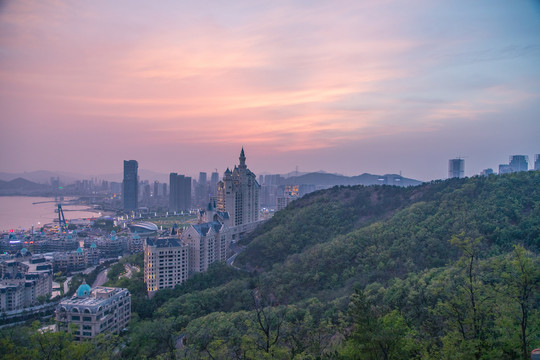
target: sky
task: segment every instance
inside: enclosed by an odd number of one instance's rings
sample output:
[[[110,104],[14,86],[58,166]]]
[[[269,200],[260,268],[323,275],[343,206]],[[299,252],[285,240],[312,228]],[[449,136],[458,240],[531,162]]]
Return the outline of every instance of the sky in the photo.
[[[140,168],[163,173],[176,172],[194,176],[200,171],[222,171],[237,164],[240,150],[244,146],[248,166],[255,174],[320,171],[350,175],[399,173],[420,180],[445,179],[450,158],[465,158],[465,174],[470,177],[489,167],[495,170],[513,154],[528,155],[531,162],[540,149],[540,1],[476,0],[438,0],[232,1],[42,0],[0,0],[0,171],[15,172],[42,170],[68,171],[91,175],[122,172],[123,160],[136,159]]]

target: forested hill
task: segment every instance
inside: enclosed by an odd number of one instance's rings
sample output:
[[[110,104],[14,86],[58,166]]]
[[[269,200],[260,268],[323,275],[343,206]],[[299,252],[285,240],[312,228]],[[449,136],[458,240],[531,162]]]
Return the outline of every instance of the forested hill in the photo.
[[[388,277],[445,264],[458,256],[458,251],[449,242],[452,235],[463,234],[468,237],[482,237],[484,245],[494,251],[509,250],[516,241],[536,250],[540,249],[540,172],[526,172],[501,176],[479,177],[432,182],[415,187],[403,188],[387,186],[372,186],[338,187],[309,194],[291,204],[244,241],[247,250],[238,256],[236,264],[245,266],[250,269],[269,270],[273,264],[280,263],[289,258],[284,266],[296,266],[305,260],[312,271],[315,264],[321,264],[321,272],[327,274],[334,269],[339,272],[352,267],[356,270],[365,260],[372,263],[381,261]],[[320,258],[314,264],[309,263],[315,257]],[[369,274],[377,269],[370,268]],[[301,256],[292,255],[304,252]]]
[[[117,276],[123,268],[122,260],[116,271],[109,271],[111,286],[128,287],[132,295],[133,320],[127,332],[116,338],[83,346],[98,358],[115,353],[125,358],[250,359],[529,359],[531,350],[540,347],[540,171],[439,181],[408,188],[373,186],[338,187],[310,194],[289,205],[242,242],[245,249],[233,264],[240,269],[217,263],[174,289],[159,291],[150,301],[146,296],[141,272],[135,272],[132,279]],[[14,350],[14,359],[21,355],[9,341],[22,344],[40,355],[46,335],[32,335],[28,332],[7,337],[0,332],[0,345]],[[72,353],[84,351],[76,345]]]

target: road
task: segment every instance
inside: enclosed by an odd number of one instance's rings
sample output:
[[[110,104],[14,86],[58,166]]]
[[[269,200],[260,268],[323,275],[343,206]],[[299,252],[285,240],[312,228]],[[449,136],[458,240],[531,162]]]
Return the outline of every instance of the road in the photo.
[[[244,270],[234,266],[234,261],[237,256],[246,248],[237,244],[230,244],[230,245],[229,249],[234,252],[234,254],[226,260],[227,265],[232,267],[238,270]]]
[[[103,285],[107,280],[107,275],[109,268],[107,268],[103,270],[97,275],[96,279],[92,285],[92,288]]]

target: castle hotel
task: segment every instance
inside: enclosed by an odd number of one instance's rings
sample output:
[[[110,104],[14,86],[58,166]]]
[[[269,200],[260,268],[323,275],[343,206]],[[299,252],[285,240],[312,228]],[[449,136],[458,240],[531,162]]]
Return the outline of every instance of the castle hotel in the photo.
[[[210,201],[206,209],[200,211],[198,224],[191,225],[176,237],[152,239],[146,239],[144,249],[145,271],[144,275],[148,293],[152,294],[159,289],[170,288],[186,280],[195,273],[207,271],[210,264],[217,261],[226,261],[230,243],[239,239],[243,234],[252,230],[261,223],[259,219],[260,197],[260,186],[256,180],[256,176],[247,167],[245,154],[242,147],[239,159],[240,164],[231,171],[227,168],[222,181],[217,183],[217,197]]]

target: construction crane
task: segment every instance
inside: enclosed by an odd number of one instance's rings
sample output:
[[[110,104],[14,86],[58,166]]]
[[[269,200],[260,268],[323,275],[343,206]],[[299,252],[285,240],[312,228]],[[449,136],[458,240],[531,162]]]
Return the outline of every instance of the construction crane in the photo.
[[[64,233],[62,232],[67,231],[67,224],[65,219],[63,209],[62,211],[62,206],[60,203],[56,206],[58,206],[58,215],[59,229],[60,233]]]

